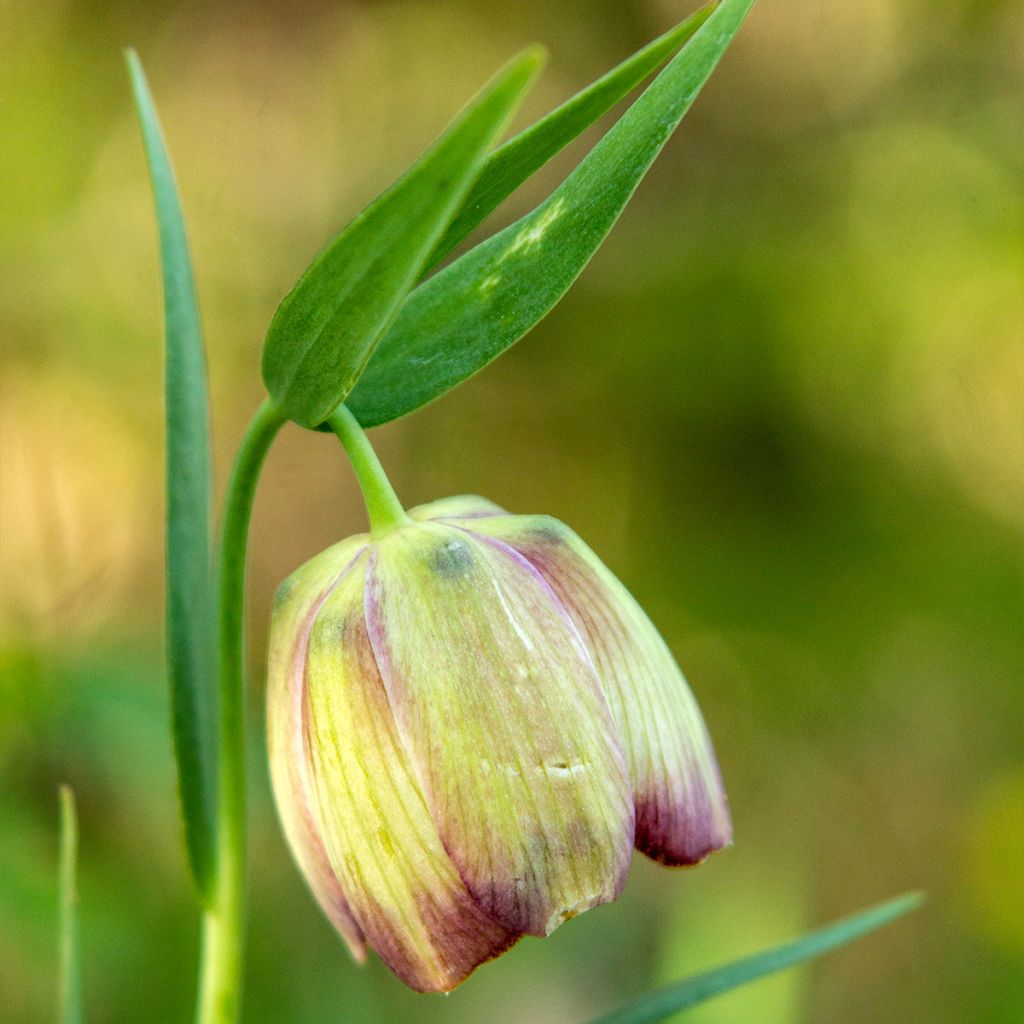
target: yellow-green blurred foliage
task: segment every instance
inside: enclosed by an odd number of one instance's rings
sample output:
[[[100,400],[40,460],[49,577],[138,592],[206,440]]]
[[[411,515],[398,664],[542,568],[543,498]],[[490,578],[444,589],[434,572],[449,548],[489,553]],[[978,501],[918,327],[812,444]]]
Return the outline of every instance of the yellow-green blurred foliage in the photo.
[[[512,353],[445,400],[374,435],[407,502],[477,491],[518,512],[546,511],[570,523],[626,581],[668,637],[705,709],[733,800],[736,846],[696,872],[669,872],[638,860],[624,899],[519,947],[447,998],[413,997],[375,963],[355,969],[299,882],[273,821],[261,751],[261,655],[274,584],[309,555],[365,524],[353,481],[336,441],[289,428],[270,458],[255,516],[251,608],[254,843],[247,1021],[576,1023],[644,988],[753,950],[910,887],[929,889],[932,901],[912,918],[819,964],[722,1000],[686,1019],[711,1024],[896,1021],[954,1024],[1018,1020],[1022,960],[1024,433],[1021,250],[1022,9],[1008,0],[762,1],[610,239],[563,304]],[[207,326],[219,482],[259,392],[258,348],[275,305],[323,242],[412,159],[494,68],[529,40],[548,43],[553,60],[526,113],[538,115],[688,13],[676,0],[427,0],[233,3],[16,0],[0,5],[2,435],[0,781],[0,1020],[47,1020],[54,1007],[57,781],[72,783],[80,799],[84,980],[94,1021],[185,1021],[192,1001],[197,926],[177,824],[162,655],[162,447],[160,290],[150,195],[119,51],[134,44],[146,63],[179,174]],[[580,156],[577,146],[508,204],[498,223],[525,212]]]

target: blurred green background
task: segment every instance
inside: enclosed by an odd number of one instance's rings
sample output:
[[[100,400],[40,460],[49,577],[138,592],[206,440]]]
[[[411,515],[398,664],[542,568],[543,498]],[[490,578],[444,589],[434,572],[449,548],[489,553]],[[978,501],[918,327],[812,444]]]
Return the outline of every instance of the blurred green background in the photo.
[[[441,402],[373,434],[406,502],[476,491],[517,512],[547,511],[571,524],[627,583],[669,639],[705,710],[734,806],[736,846],[697,871],[668,872],[638,858],[625,896],[540,940],[527,940],[449,997],[413,996],[376,963],[357,970],[301,885],[274,822],[262,753],[262,655],[269,602],[276,583],[312,553],[365,526],[360,500],[337,441],[289,427],[271,456],[255,512],[251,591],[253,860],[246,1021],[576,1023],[649,986],[751,951],[911,887],[932,893],[924,911],[840,954],[689,1013],[694,1024],[1018,1021],[1024,954],[1024,400],[1021,217],[1023,7],[1007,1],[761,2],[604,248],[560,307],[509,355]],[[0,1020],[14,1024],[53,1016],[57,783],[70,782],[80,798],[85,985],[92,1021],[187,1021],[193,1000],[196,920],[179,834],[162,659],[162,321],[153,213],[120,50],[135,44],[147,66],[179,174],[207,326],[219,484],[261,389],[256,361],[274,306],[325,240],[414,157],[494,68],[527,41],[546,42],[552,59],[521,120],[539,115],[688,13],[680,0],[198,3],[6,2],[3,7],[0,275],[2,408],[0,783]],[[496,225],[528,211],[581,156],[577,145],[499,212]]]

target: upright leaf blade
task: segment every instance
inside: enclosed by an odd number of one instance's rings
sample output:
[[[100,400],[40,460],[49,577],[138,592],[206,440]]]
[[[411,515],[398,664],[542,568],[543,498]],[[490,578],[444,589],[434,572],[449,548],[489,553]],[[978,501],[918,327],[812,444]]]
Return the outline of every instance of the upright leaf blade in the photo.
[[[670,1015],[771,974],[821,956],[897,919],[920,905],[924,897],[919,893],[910,893],[846,918],[785,945],[746,958],[729,965],[703,973],[646,994],[627,1006],[595,1020],[590,1024],[654,1024]]]
[[[213,724],[216,677],[213,640],[211,558],[211,464],[207,383],[203,339],[185,225],[173,173],[149,87],[137,54],[128,50],[126,57],[150,172],[158,225],[165,308],[165,370],[167,503],[166,543],[167,563],[167,647],[179,788],[189,860],[201,895],[210,892],[214,840],[215,752]]]
[[[280,306],[269,328],[263,355],[263,375],[270,394],[291,419],[310,428],[322,423],[348,394],[379,340],[423,269],[423,265],[480,171],[486,152],[518,104],[540,67],[540,52],[534,49],[519,56],[482,91],[441,139],[401,179],[356,217],[312,264]]]
[[[68,786],[61,786],[59,792],[60,822],[59,877],[59,966],[58,1019],[61,1024],[82,1024],[84,1017],[80,965],[77,907],[78,902],[77,879],[78,825],[73,791]]]
[[[471,250],[413,291],[346,402],[361,424],[367,427],[392,420],[428,403],[479,370],[531,329],[565,293],[609,232],[629,198],[710,75],[753,4],[753,0],[723,0],[692,38],[556,191],[529,215]]]
[[[503,144],[490,155],[461,208],[427,261],[428,270],[437,264],[507,197],[549,160],[638,85],[672,53],[688,40],[713,11],[716,0],[646,46],[543,118]]]

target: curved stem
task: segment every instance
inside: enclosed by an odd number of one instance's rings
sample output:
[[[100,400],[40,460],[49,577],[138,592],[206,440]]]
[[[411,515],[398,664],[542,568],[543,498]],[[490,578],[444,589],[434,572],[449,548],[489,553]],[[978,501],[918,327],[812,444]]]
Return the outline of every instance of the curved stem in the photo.
[[[245,571],[249,526],[258,477],[270,445],[286,419],[268,398],[255,414],[238,451],[226,495],[219,551],[218,596],[219,704],[217,822],[213,894],[203,916],[201,963],[197,1017],[198,1024],[233,1024],[238,1018],[241,990],[246,873],[246,824],[244,627]]]
[[[409,522],[409,518],[399,500],[382,466],[365,433],[350,410],[342,403],[326,421],[340,440],[349,457],[365,500],[372,533],[378,536]]]

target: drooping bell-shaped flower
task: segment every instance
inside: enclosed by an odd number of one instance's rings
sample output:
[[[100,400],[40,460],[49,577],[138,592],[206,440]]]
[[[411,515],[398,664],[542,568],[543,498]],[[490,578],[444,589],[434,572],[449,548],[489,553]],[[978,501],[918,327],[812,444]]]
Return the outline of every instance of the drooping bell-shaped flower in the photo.
[[[402,526],[346,540],[314,558],[289,578],[279,590],[272,626],[268,701],[270,758],[275,797],[290,846],[320,904],[360,960],[368,943],[401,979],[417,990],[449,990],[524,934],[545,935],[566,919],[616,897],[624,885],[633,846],[666,865],[694,864],[731,841],[731,824],[714,754],[695,700],[661,637],[623,586],[570,529],[550,517],[510,515],[480,498],[453,498],[413,510]]]

